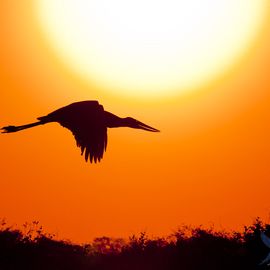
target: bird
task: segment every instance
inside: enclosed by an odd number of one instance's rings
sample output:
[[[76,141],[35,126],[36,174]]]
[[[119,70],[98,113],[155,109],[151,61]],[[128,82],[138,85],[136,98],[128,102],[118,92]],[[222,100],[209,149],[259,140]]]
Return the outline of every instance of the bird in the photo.
[[[145,124],[133,118],[129,117],[122,118],[104,110],[103,106],[99,104],[99,102],[95,100],[87,100],[72,103],[66,106],[60,108],[52,112],[45,116],[38,117],[36,122],[24,125],[17,126],[11,125],[1,128],[2,133],[11,133],[53,122],[57,122],[62,126],[70,130],[74,136],[77,145],[81,150],[81,155],[84,155],[85,161],[91,163],[95,162],[96,163],[101,161],[107,146],[107,128],[127,127],[137,129],[153,132],[159,132],[159,130]]]
[[[269,248],[270,248],[270,238],[267,236],[261,231],[260,236],[262,241],[265,245],[266,246]],[[269,267],[270,263],[270,252],[266,257],[259,265],[262,265],[267,264]]]

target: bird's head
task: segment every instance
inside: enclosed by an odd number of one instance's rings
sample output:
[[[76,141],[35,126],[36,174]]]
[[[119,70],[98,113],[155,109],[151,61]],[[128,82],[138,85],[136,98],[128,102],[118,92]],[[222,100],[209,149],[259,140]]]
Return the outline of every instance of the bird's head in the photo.
[[[125,126],[132,128],[141,129],[148,131],[154,132],[158,132],[160,131],[156,129],[141,122],[135,119],[130,117],[126,117],[125,119],[124,117],[124,122]]]

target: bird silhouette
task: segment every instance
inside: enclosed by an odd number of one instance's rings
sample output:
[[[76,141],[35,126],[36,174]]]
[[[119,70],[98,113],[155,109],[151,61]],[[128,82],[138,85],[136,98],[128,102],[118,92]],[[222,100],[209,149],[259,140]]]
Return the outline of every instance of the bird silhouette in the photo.
[[[37,122],[19,126],[6,126],[1,129],[3,133],[10,133],[19,131],[52,122],[57,122],[64,127],[70,130],[73,134],[76,140],[77,146],[81,148],[81,155],[83,155],[84,153],[85,161],[96,162],[101,160],[106,149],[107,143],[107,128],[127,127],[154,132],[158,132],[160,131],[143,123],[131,117],[121,118],[111,113],[104,110],[103,106],[98,103],[98,101],[83,101],[79,102],[76,102],[56,110],[45,116],[39,117]]]

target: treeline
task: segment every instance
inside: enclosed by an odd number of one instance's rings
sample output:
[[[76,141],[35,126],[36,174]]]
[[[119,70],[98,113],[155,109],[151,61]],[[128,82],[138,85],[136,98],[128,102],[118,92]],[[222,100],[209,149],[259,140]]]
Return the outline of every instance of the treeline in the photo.
[[[56,240],[53,235],[46,234],[37,221],[26,225],[20,230],[9,227],[3,221],[0,230],[0,270],[24,269],[31,270],[70,270],[140,270],[199,270],[231,270],[268,269],[266,265],[258,265],[267,256],[270,251],[262,242],[260,236],[261,231],[270,236],[270,225],[262,223],[259,218],[250,226],[244,227],[243,232],[230,232],[216,231],[212,228],[206,229],[199,227],[194,228],[183,227],[167,238],[149,238],[144,232],[127,240],[104,237],[94,239],[90,244],[78,245],[65,241]]]

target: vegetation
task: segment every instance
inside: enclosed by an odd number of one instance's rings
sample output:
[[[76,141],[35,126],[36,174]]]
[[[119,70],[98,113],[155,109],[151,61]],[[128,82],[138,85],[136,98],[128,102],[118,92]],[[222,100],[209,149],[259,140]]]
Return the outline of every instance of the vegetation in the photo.
[[[270,225],[262,223],[259,218],[252,225],[244,228],[243,232],[235,232],[231,233],[216,231],[212,228],[208,229],[183,227],[167,238],[160,238],[150,239],[144,232],[137,236],[132,236],[129,240],[117,239],[113,239],[106,237],[96,238],[92,243],[83,245],[78,245],[65,241],[56,240],[53,235],[49,235],[43,232],[42,228],[37,221],[30,224],[25,224],[23,230],[14,229],[7,226],[3,221],[0,230],[0,269],[5,270],[20,269],[57,270],[68,269],[81,270],[87,269],[100,270],[162,270],[190,270],[195,269],[220,270],[227,269],[231,270],[238,269],[267,269],[267,265],[258,265],[267,255],[270,251],[262,242],[260,238],[260,232],[264,231],[266,235],[270,235]]]

